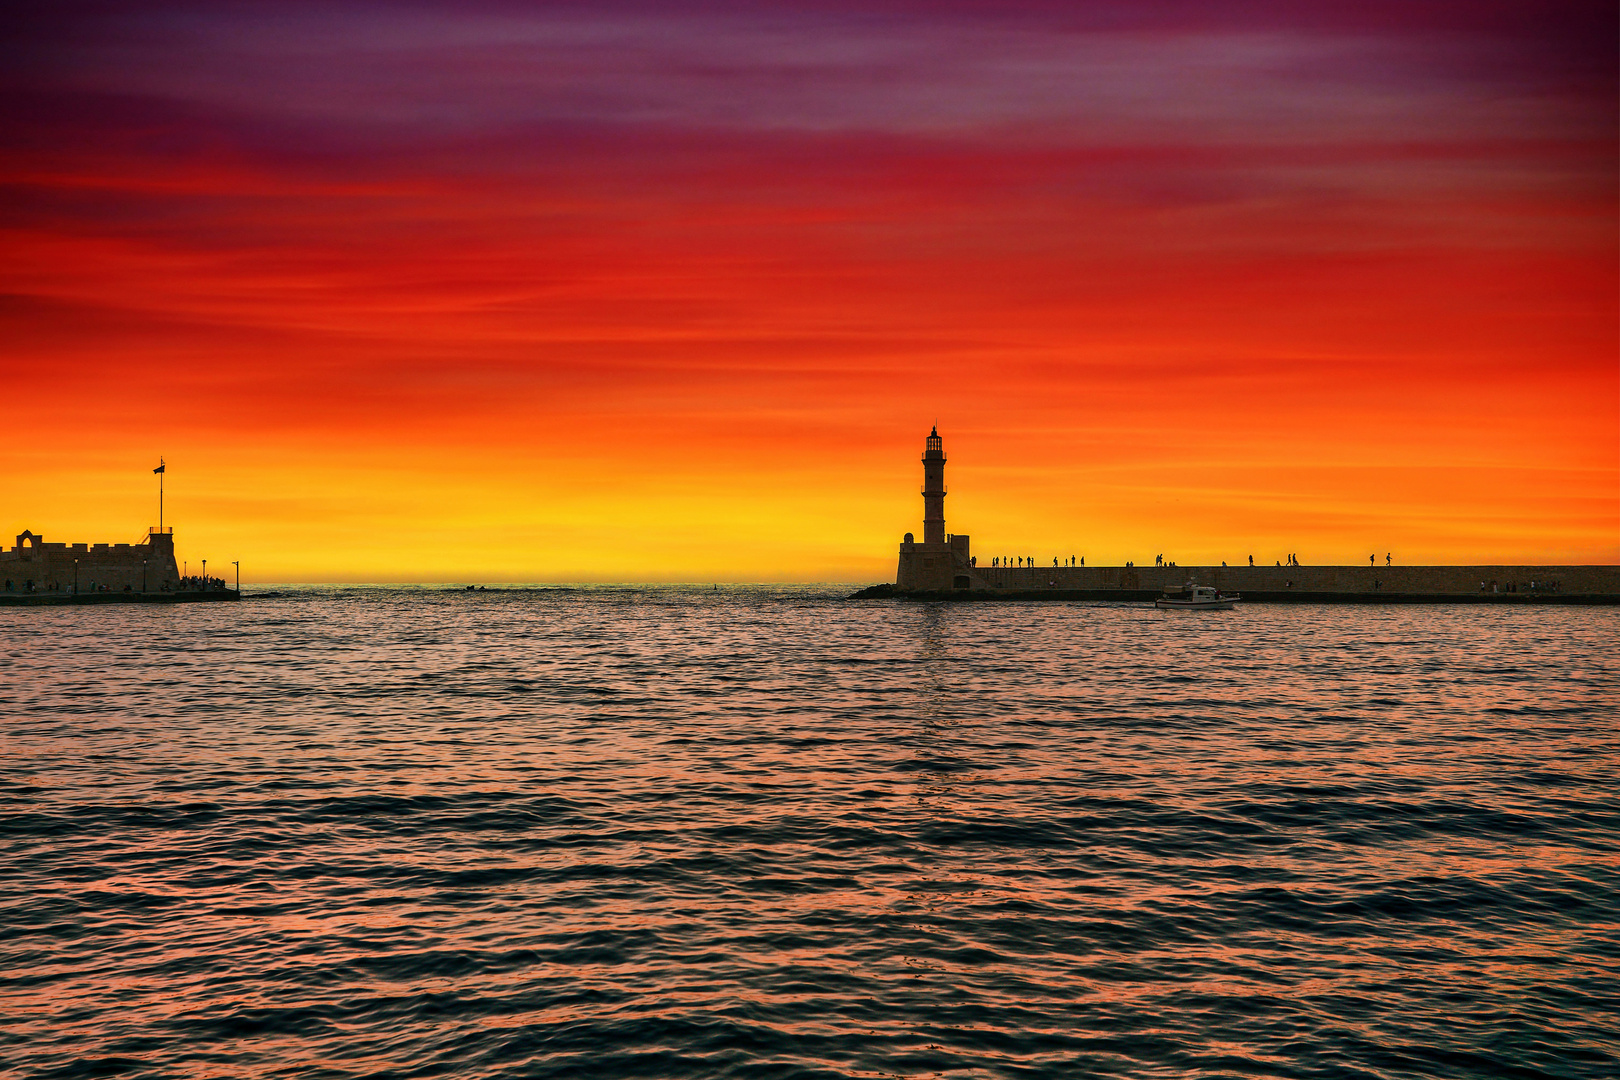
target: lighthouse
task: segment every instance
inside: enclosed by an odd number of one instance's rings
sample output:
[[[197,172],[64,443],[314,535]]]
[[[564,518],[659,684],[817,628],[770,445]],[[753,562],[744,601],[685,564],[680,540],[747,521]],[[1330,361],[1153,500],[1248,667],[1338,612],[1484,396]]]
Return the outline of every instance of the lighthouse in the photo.
[[[946,543],[944,511],[943,507],[946,490],[944,482],[944,469],[946,460],[936,423],[927,438],[922,462],[924,467],[924,486],[922,492],[924,503],[924,543],[932,545]]]
[[[928,434],[922,459],[923,471],[924,530],[921,543],[908,531],[900,545],[897,584],[902,589],[932,591],[984,588],[986,584],[978,577],[970,551],[969,537],[961,534],[947,535],[945,531],[944,500],[946,493],[944,470],[946,458],[936,424]]]

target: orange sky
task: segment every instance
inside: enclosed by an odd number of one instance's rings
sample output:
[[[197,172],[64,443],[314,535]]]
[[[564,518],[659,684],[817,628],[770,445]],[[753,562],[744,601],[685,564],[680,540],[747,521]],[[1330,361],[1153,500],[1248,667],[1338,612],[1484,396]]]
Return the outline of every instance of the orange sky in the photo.
[[[892,576],[899,535],[920,526],[921,439],[937,420],[949,454],[947,523],[984,553],[1122,559],[1364,561],[1620,562],[1620,257],[1612,9],[1572,3],[1523,20],[1509,4],[1374,5],[1356,17],[1305,4],[1282,22],[1253,5],[1099,5],[1081,20],[1064,5],[710,6],[676,18],[657,6],[428,9],[318,3],[271,9],[175,5],[123,16],[98,7],[23,22],[3,77],[12,108],[0,123],[0,372],[8,437],[0,441],[0,527],[71,541],[133,539],[155,520],[157,455],[169,461],[167,514],[184,559],[243,560],[245,580],[880,580]]]

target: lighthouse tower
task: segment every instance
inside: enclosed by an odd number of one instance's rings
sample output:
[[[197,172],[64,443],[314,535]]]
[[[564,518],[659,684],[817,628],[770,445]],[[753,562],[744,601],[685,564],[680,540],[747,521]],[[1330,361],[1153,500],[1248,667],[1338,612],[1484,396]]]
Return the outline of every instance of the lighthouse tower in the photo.
[[[927,437],[923,456],[924,480],[922,493],[924,502],[923,542],[916,542],[913,533],[906,533],[900,546],[897,583],[900,588],[908,590],[939,591],[987,587],[975,571],[969,548],[969,537],[961,534],[949,535],[945,533],[944,502],[945,495],[944,470],[946,458],[936,424]]]
[[[922,492],[924,500],[924,544],[944,544],[946,540],[943,504],[946,493],[944,481],[944,470],[946,459],[942,446],[942,440],[935,425],[927,438],[922,462],[924,467],[924,486]]]

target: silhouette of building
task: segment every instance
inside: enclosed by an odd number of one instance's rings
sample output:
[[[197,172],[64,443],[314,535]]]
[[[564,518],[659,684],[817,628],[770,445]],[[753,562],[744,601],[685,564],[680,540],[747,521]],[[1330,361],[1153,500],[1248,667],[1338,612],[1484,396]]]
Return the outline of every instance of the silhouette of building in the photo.
[[[1370,564],[1303,566],[1296,561],[1274,565],[1179,565],[1173,559],[1161,565],[1085,565],[1078,555],[1047,556],[992,560],[996,565],[975,565],[968,535],[945,532],[945,452],[936,425],[927,436],[923,458],[923,540],[908,532],[900,545],[896,586],[874,586],[873,598],[894,595],[894,590],[928,596],[1043,598],[1070,600],[1155,600],[1165,589],[1180,590],[1193,583],[1241,593],[1246,599],[1297,602],[1567,602],[1620,604],[1620,565],[1379,566]]]
[[[153,528],[141,542],[130,544],[45,543],[42,536],[27,530],[17,536],[14,548],[0,551],[0,588],[12,593],[85,593],[103,588],[115,592],[157,592],[177,590],[180,577],[175,557],[172,528],[164,530]]]
[[[945,543],[944,499],[946,494],[944,479],[944,468],[946,460],[941,440],[935,424],[926,440],[925,451],[922,461],[924,466],[924,544],[936,545]]]
[[[946,457],[936,424],[927,437],[922,462],[924,469],[924,538],[918,543],[912,533],[906,533],[900,546],[897,584],[900,589],[933,590],[988,588],[972,566],[969,535],[950,535],[945,532],[944,501],[947,491],[944,479]]]

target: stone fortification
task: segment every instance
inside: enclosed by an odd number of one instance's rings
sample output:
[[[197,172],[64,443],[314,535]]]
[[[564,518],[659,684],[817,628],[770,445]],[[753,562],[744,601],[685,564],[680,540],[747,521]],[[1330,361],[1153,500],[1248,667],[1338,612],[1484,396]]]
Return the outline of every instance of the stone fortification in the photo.
[[[107,592],[155,593],[174,592],[180,588],[180,577],[175,557],[172,529],[160,532],[154,529],[141,542],[120,544],[46,543],[42,536],[26,531],[17,537],[14,548],[0,551],[0,586],[9,595],[46,594],[68,595]]]
[[[924,540],[920,543],[908,532],[900,545],[896,585],[876,588],[865,595],[907,594],[966,598],[993,597],[1103,599],[1145,599],[1190,582],[1242,594],[1246,599],[1393,602],[1405,600],[1591,600],[1595,602],[1620,602],[1620,566],[1482,566],[1113,566],[985,566],[973,557],[968,535],[944,533],[945,457],[937,426],[927,437],[924,458]]]
[[[911,590],[936,590],[958,588],[984,588],[986,583],[976,577],[971,563],[970,538],[966,535],[946,535],[942,533],[943,539],[938,543],[916,542],[911,534],[907,533],[901,545],[897,582],[899,588]]]

